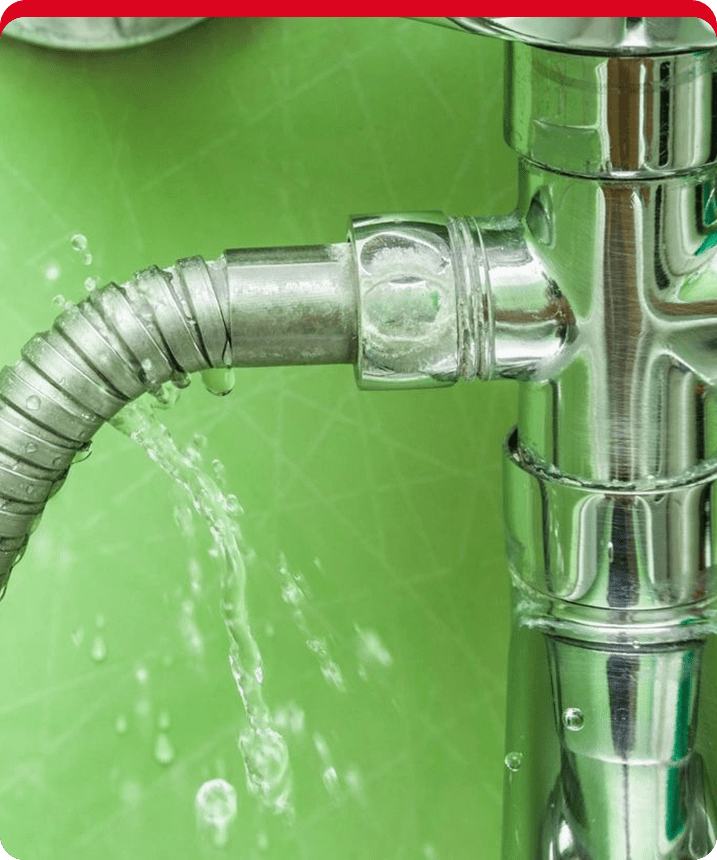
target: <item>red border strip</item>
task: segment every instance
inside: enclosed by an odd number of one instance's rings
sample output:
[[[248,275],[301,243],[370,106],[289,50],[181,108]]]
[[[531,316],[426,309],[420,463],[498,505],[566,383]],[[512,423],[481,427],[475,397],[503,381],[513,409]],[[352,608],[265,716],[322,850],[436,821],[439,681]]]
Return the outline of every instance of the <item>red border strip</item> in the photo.
[[[80,16],[106,14],[115,7],[106,0],[91,2],[84,0],[15,0],[3,13],[0,19],[0,33],[9,22],[18,17],[62,15]],[[188,2],[167,2],[163,0],[152,2],[127,2],[122,2],[122,15],[180,16],[225,17],[239,10],[225,0],[220,0],[211,6],[198,10],[195,5]],[[700,17],[711,25],[717,35],[717,18],[711,8],[700,0],[651,0],[649,14],[655,16],[675,16]],[[283,3],[270,10],[275,15],[287,16],[298,15],[310,15],[329,11],[328,0],[314,0],[314,3]],[[363,0],[355,9],[343,7],[344,11],[360,17],[367,17],[372,13],[382,13],[376,17],[384,17],[386,12],[385,3],[378,0]],[[551,16],[574,11],[574,4],[559,0],[540,7],[544,15]],[[608,3],[599,5],[600,15],[624,14],[624,3]],[[520,2],[508,5],[515,16],[536,11],[533,3]],[[391,12],[399,16],[416,17],[421,11],[411,4],[409,9],[392,8]],[[501,13],[505,14],[506,8],[502,3]],[[262,11],[268,11],[262,4]]]

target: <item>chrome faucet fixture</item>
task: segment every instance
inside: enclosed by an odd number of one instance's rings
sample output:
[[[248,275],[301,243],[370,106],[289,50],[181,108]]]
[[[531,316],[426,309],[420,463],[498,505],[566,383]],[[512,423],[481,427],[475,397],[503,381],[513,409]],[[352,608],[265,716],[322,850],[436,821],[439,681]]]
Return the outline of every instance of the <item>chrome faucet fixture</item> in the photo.
[[[508,712],[503,857],[507,860],[700,860],[717,844],[717,523],[712,511],[717,482],[717,37],[698,18],[453,18],[441,22],[471,32],[499,35],[506,41],[505,139],[519,156],[519,202],[513,215],[481,219],[412,214],[356,218],[346,243],[320,247],[229,251],[216,262],[186,259],[167,269],[148,269],[126,285],[109,284],[58,317],[51,331],[32,337],[18,363],[0,375],[0,574],[5,582],[48,498],[60,486],[77,450],[129,400],[178,375],[209,367],[354,362],[359,384],[367,388],[421,387],[502,378],[520,380],[519,415],[505,447],[505,515],[514,604]]]

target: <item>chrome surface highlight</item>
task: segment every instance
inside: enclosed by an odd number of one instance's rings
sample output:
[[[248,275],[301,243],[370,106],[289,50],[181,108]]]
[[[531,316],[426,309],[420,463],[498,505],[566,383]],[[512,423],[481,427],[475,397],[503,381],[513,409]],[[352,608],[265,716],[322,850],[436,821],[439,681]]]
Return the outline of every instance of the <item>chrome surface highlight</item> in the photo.
[[[617,55],[659,55],[712,49],[717,46],[717,36],[707,21],[697,17],[503,17],[484,18],[455,17],[421,19],[479,35],[493,36],[563,52]]]

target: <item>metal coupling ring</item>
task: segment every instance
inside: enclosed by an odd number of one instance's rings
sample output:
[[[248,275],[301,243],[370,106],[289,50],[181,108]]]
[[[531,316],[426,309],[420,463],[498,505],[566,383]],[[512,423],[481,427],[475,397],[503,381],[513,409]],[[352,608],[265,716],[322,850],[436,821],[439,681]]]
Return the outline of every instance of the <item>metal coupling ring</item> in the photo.
[[[447,218],[440,213],[415,213],[402,215],[360,217],[353,220],[349,232],[349,239],[355,250],[358,277],[358,304],[359,310],[357,380],[361,388],[402,388],[433,387],[453,384],[459,377],[459,354],[455,278]]]

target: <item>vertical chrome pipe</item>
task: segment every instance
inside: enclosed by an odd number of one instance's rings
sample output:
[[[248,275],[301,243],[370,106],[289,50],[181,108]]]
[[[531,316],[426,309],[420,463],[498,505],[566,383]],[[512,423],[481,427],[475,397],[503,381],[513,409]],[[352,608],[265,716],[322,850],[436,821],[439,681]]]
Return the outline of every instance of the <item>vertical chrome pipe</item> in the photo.
[[[716,532],[713,514],[717,484],[717,409],[714,392],[717,365],[716,162],[717,50],[652,57],[573,55],[513,44],[507,50],[506,138],[521,156],[519,213],[526,244],[570,313],[571,331],[557,362],[545,364],[521,386],[519,421],[506,449],[505,496],[509,563],[516,596],[511,657],[503,857],[509,860],[700,860],[717,842],[717,751],[714,735],[717,695],[712,664],[717,617]]]

